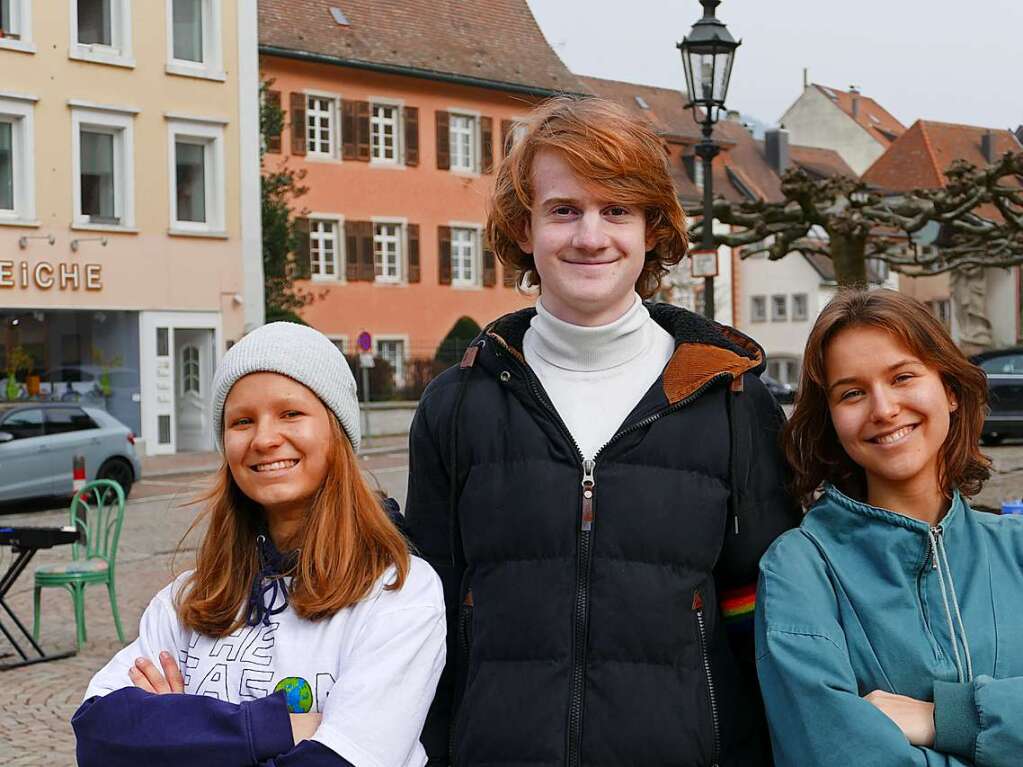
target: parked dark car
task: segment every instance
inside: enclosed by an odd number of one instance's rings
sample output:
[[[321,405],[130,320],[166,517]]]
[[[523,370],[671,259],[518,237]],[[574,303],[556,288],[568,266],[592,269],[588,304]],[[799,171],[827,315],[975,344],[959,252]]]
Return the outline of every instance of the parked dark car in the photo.
[[[1023,437],[1023,346],[1005,349],[988,351],[974,356],[970,359],[986,373],[988,381],[990,410],[984,424],[981,440],[986,445],[997,445],[1007,437]]]
[[[796,391],[796,387],[790,384],[783,383],[766,373],[762,373],[760,377],[768,390],[779,404],[790,404],[794,402]]]

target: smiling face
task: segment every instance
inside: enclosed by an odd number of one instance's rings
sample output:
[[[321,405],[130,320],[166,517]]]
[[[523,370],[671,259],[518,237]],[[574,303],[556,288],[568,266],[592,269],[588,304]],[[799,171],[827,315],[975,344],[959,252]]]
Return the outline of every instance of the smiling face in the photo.
[[[532,254],[541,281],[543,306],[559,319],[578,325],[594,326],[610,323],[622,316],[632,306],[636,282],[643,268],[646,252],[653,247],[653,238],[648,234],[644,210],[640,206],[617,201],[584,184],[560,153],[542,150],[536,157],[533,166],[534,200],[522,240],[518,243],[523,252]]]
[[[311,390],[291,378],[273,373],[261,372],[247,375],[238,380],[229,392],[224,409],[224,446],[227,463],[235,482],[243,493],[266,511],[268,518],[299,519],[306,512],[327,474],[332,437],[330,423],[331,413]]]
[[[950,415],[958,406],[936,371],[928,367],[896,337],[882,329],[866,326],[856,326],[838,332],[826,347],[825,358],[828,402],[832,422],[840,443],[849,457],[865,470],[869,500],[892,495],[931,494],[940,490],[938,473],[940,451],[949,433]]]

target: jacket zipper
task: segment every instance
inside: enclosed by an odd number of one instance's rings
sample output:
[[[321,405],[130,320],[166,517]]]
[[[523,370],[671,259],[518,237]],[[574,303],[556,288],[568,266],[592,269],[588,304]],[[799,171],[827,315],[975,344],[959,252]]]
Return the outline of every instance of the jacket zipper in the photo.
[[[510,348],[504,340],[494,335],[521,370],[533,396],[548,412],[556,426],[575,450],[583,472],[579,538],[579,555],[577,561],[576,594],[573,612],[573,664],[571,676],[566,764],[570,767],[578,767],[581,759],[582,728],[585,686],[585,648],[588,617],[593,526],[595,519],[595,470],[597,460],[604,450],[625,435],[648,426],[660,418],[688,405],[714,384],[730,376],[727,372],[714,376],[685,398],[617,432],[596,452],[593,459],[585,459],[584,455],[551,401],[542,390],[534,373],[510,353]],[[718,739],[716,701],[712,706],[715,719],[715,745]],[[709,660],[707,665],[709,682]]]
[[[460,694],[455,711],[455,716],[452,717],[449,729],[448,764],[455,764],[455,728],[458,712],[465,694],[468,682],[469,666],[469,656],[472,638],[472,622],[474,603],[472,589],[469,588],[460,606],[457,627],[457,638],[459,654],[460,666],[464,671],[465,677],[460,691],[456,686],[455,694]]]
[[[703,608],[703,601],[701,593],[697,590],[694,594],[693,605],[698,627],[701,655],[707,685],[713,732],[713,741],[711,761],[711,767],[718,767],[718,762],[720,750],[720,723],[717,699],[708,650],[708,645]]]

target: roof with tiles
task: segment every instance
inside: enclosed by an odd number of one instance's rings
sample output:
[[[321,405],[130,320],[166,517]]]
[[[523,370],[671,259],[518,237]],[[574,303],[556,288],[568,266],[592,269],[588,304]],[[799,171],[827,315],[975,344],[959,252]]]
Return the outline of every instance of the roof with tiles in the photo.
[[[797,145],[790,145],[790,159],[792,163],[800,167],[813,176],[824,178],[840,175],[856,178],[856,173],[835,150]]]
[[[578,78],[570,72],[545,39],[525,0],[294,0],[259,0],[259,41],[264,53],[279,50],[329,57],[341,63],[387,66],[415,75],[465,78],[542,93],[586,93]]]
[[[983,136],[990,132],[992,136],[993,159],[997,159],[1007,151],[1020,151],[1023,147],[1010,130],[993,130],[975,126],[918,120],[864,172],[863,180],[880,189],[894,192],[907,191],[918,188],[942,188],[946,182],[944,173],[955,160],[965,160],[978,167],[989,164],[982,151]]]
[[[845,91],[818,84],[812,85],[829,99],[840,109],[859,124],[877,141],[887,147],[907,129],[898,120],[873,99],[865,96],[854,90]]]

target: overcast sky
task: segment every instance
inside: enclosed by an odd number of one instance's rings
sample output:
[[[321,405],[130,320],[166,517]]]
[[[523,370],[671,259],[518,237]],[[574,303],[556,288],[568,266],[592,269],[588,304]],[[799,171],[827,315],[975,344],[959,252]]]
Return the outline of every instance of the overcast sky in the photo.
[[[801,93],[804,66],[809,69],[809,81],[844,89],[853,83],[908,126],[918,118],[1010,129],[1023,124],[1023,0],[723,0],[717,12],[735,38],[740,39],[726,106],[773,124]],[[703,13],[699,0],[527,0],[543,32],[570,69],[579,74],[681,89],[685,88],[679,54],[675,46]]]

